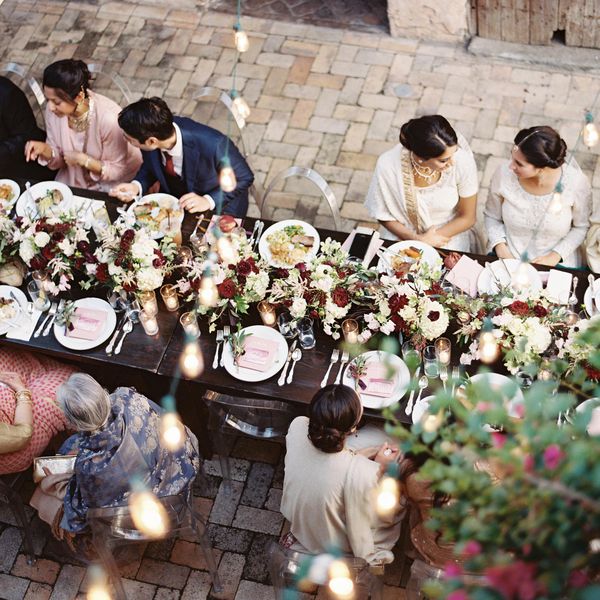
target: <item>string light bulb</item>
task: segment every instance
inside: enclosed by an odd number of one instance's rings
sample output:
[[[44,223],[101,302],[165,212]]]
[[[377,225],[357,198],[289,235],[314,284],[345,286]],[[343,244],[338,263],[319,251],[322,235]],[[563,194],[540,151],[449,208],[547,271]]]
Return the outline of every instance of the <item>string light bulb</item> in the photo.
[[[328,587],[333,594],[339,598],[348,598],[353,595],[354,588],[354,584],[351,578],[349,569],[346,563],[342,560],[337,559],[332,561],[329,567],[329,578]]]
[[[550,202],[548,206],[548,212],[555,215],[561,212],[562,208],[562,197],[563,187],[560,179],[558,183],[557,183]]]
[[[89,585],[86,596],[87,600],[113,600],[108,588],[106,575],[103,569],[97,565],[92,565],[89,570],[90,585]]]
[[[517,291],[521,291],[527,288],[531,288],[531,283],[530,266],[528,261],[526,255],[522,256],[519,264],[513,274],[511,283],[513,288]]]
[[[171,451],[177,451],[182,447],[185,441],[185,428],[180,418],[175,409],[175,398],[170,394],[163,398],[161,404],[165,410],[160,419],[160,423],[159,427],[161,444],[167,449]]]
[[[590,148],[597,145],[600,140],[600,134],[594,122],[592,113],[590,111],[586,111],[585,116],[585,125],[582,132],[583,142],[588,148]]]
[[[388,468],[385,475],[380,480],[376,494],[376,510],[379,515],[384,517],[392,513],[397,507],[399,502],[400,494],[399,486],[397,478],[397,463],[392,463]],[[393,467],[396,467],[395,472]]]
[[[483,329],[479,337],[479,357],[482,362],[486,364],[491,364],[498,358],[499,352],[498,343],[493,331],[493,328],[490,319],[485,319]]]
[[[166,511],[155,495],[147,489],[146,489],[141,481],[135,480],[132,483],[132,492],[129,498],[129,505],[132,519],[136,528],[142,533],[150,538],[157,539],[162,538],[166,534],[168,523],[168,519]]]
[[[218,300],[218,291],[213,279],[210,267],[207,267],[203,274],[198,292],[198,303],[206,307],[210,307],[215,306]]]
[[[230,264],[235,262],[237,258],[237,254],[235,249],[228,235],[220,235],[217,240],[216,246],[216,250],[222,262],[226,264]]]
[[[221,161],[221,164],[219,174],[219,184],[221,189],[226,193],[234,191],[237,185],[236,177],[230,161],[228,157],[224,157]]]
[[[201,350],[196,339],[191,338],[186,343],[180,356],[179,365],[182,373],[187,377],[192,379],[198,377],[203,372],[204,366],[204,362]]]
[[[245,31],[242,29],[239,23],[234,26],[234,39],[236,48],[239,53],[245,53],[249,48],[249,39]]]
[[[233,101],[232,103],[236,110],[239,116],[245,121],[250,115],[250,109],[245,99],[241,96],[237,90],[232,90],[231,95]]]

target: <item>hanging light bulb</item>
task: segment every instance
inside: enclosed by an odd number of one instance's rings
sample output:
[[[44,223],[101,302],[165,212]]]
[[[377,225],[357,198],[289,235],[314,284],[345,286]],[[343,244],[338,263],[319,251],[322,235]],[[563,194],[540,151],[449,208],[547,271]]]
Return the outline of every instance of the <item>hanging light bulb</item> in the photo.
[[[249,40],[246,32],[242,29],[239,23],[233,27],[235,32],[234,39],[237,51],[241,53],[246,52],[249,48]]]
[[[583,143],[589,148],[597,145],[600,140],[600,135],[596,126],[593,120],[593,116],[591,112],[586,111],[585,118],[586,123],[583,129],[582,133],[583,139]]]
[[[163,537],[167,531],[168,519],[166,511],[155,495],[144,487],[143,483],[133,481],[132,486],[133,490],[129,498],[129,505],[132,519],[136,528],[146,536],[157,539]]]
[[[218,291],[211,274],[210,267],[207,267],[204,272],[201,280],[198,295],[198,303],[209,308],[217,304],[218,298]]]
[[[354,588],[354,584],[350,576],[350,571],[347,565],[344,561],[337,559],[332,562],[329,567],[329,581],[328,586],[331,592],[336,596],[340,598],[347,598],[352,595]]]
[[[552,198],[548,206],[548,212],[555,215],[561,212],[562,208],[562,197],[563,187],[560,179],[556,186]]]
[[[223,263],[228,264],[234,263],[238,257],[237,253],[228,235],[220,235],[217,240],[216,247],[217,253]]]
[[[237,184],[236,177],[230,161],[228,157],[224,157],[221,161],[221,164],[219,174],[219,184],[221,189],[225,192],[231,192],[236,189]]]
[[[245,121],[250,115],[250,109],[246,101],[241,95],[237,94],[233,100],[233,106],[235,107],[238,114]]]
[[[511,283],[513,288],[517,291],[521,291],[527,288],[531,287],[530,267],[525,255],[521,257],[521,260],[517,268],[512,275],[512,279]]]
[[[175,409],[175,398],[170,394],[163,398],[161,404],[165,410],[160,419],[160,423],[159,427],[161,443],[164,447],[171,451],[175,451],[181,448],[185,441],[185,429]]]
[[[498,358],[499,350],[497,340],[492,330],[491,331],[491,324],[487,330],[485,326],[479,337],[479,356],[481,361],[486,364],[492,363]]]
[[[188,340],[180,356],[179,365],[182,372],[187,378],[195,378],[201,374],[204,368],[204,363],[202,353],[197,341],[198,340],[192,339]]]
[[[385,516],[390,514],[397,508],[399,500],[399,487],[397,479],[388,472],[381,479],[378,486],[376,500],[376,511],[381,516]]]
[[[113,600],[108,588],[106,575],[103,569],[97,565],[92,565],[89,570],[90,585],[89,585],[86,598],[89,600]]]

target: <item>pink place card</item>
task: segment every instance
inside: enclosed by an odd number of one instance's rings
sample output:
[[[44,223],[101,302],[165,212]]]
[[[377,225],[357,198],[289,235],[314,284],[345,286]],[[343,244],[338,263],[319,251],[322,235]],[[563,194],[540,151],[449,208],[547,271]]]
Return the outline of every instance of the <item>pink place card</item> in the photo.
[[[71,321],[73,328],[68,330],[66,334],[67,337],[89,340],[94,340],[98,338],[103,328],[106,321],[107,315],[106,311],[83,308],[76,308],[76,309]]]
[[[473,297],[477,296],[477,282],[480,274],[484,268],[477,262],[465,255],[463,255],[446,277],[446,281],[454,285],[466,293]]]
[[[368,395],[387,398],[391,396],[396,386],[396,376],[395,372],[389,379],[389,370],[386,365],[378,363],[367,363],[367,372],[362,378],[367,387],[361,392]]]
[[[237,363],[239,367],[246,368],[263,372],[268,370],[272,366],[276,356],[277,344],[273,341],[251,335],[244,340],[244,354],[237,359]]]

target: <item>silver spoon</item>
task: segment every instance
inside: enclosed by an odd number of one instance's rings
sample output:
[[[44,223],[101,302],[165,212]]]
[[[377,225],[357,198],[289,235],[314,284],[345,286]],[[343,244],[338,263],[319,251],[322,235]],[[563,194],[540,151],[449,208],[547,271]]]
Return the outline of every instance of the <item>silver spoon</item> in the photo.
[[[133,329],[133,325],[132,321],[128,319],[123,327],[123,334],[116,348],[115,349],[114,354],[119,354],[121,350],[125,338]]]
[[[287,378],[286,383],[289,384],[292,382],[294,371],[296,364],[301,358],[302,354],[301,350],[297,348],[293,351],[292,356],[292,365],[288,374]]]
[[[421,398],[423,390],[428,387],[428,378],[426,375],[422,375],[424,376],[421,376],[418,383],[419,391],[419,392],[415,401],[415,405],[418,404]]]

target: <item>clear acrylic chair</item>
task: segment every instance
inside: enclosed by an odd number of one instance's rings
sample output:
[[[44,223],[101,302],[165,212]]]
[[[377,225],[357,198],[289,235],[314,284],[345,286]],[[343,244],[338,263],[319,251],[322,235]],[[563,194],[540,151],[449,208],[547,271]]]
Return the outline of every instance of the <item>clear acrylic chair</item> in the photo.
[[[318,222],[319,218],[323,213],[322,208],[323,204],[321,199],[325,199],[335,230],[341,230],[342,226],[338,202],[332,190],[323,177],[313,169],[299,166],[292,166],[280,172],[269,182],[264,193],[261,209],[261,217],[273,220],[282,220],[276,217],[273,207],[269,205],[269,199],[276,193],[292,196],[292,200],[296,199],[294,212],[288,216],[297,217],[320,226],[327,225],[323,222]],[[299,183],[286,182],[289,178],[300,178]],[[314,196],[315,187],[318,194]],[[285,181],[285,187],[281,184]]]
[[[38,82],[29,72],[25,67],[13,62],[10,62],[0,65],[0,74],[6,77],[15,83],[24,92],[30,103],[37,123],[40,128],[45,129],[44,111],[45,101],[45,97],[42,88]]]
[[[279,401],[256,398],[247,398],[231,396],[208,390],[203,398],[209,409],[209,428],[214,434],[214,448],[219,458],[226,493],[231,491],[231,474],[227,438],[233,436],[248,436],[255,439],[270,440],[283,440],[289,428],[291,421],[301,413],[291,404]]]
[[[136,528],[133,522],[128,504],[117,507],[90,509],[87,515],[87,521],[92,533],[93,544],[107,573],[114,587],[117,600],[127,600],[122,580],[115,560],[113,556],[113,549],[120,544],[147,541],[152,541]],[[180,534],[194,534],[200,545],[204,554],[213,585],[213,590],[217,593],[221,592],[222,588],[218,574],[216,562],[202,516],[194,509],[191,492],[189,493],[159,498],[160,502],[165,509],[169,519],[170,526],[165,538],[175,537]]]
[[[123,107],[131,103],[133,98],[132,93],[126,82],[121,76],[100,64],[96,63],[91,63],[87,65],[90,72],[94,78],[93,90],[98,92],[110,98],[120,106]]]
[[[33,538],[30,524],[25,511],[25,505],[19,491],[23,484],[32,478],[31,470],[14,473],[0,476],[0,499],[7,503],[15,518],[17,525],[21,530],[23,537],[23,544],[28,557],[27,561],[29,565],[35,564],[36,560],[33,547]]]
[[[276,600],[282,600],[290,597],[290,592],[298,592],[297,579],[298,573],[302,566],[312,559],[314,555],[282,547],[279,543],[273,542],[268,549],[269,570]],[[368,598],[379,600],[383,600],[383,572],[379,574],[374,573],[364,559],[348,556],[343,558],[349,568],[355,589],[353,600],[360,600]],[[311,593],[316,592],[316,584],[312,589],[307,589],[306,592]]]

